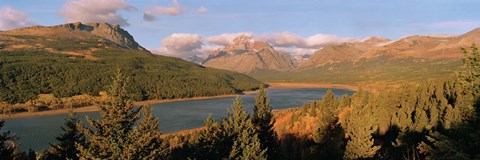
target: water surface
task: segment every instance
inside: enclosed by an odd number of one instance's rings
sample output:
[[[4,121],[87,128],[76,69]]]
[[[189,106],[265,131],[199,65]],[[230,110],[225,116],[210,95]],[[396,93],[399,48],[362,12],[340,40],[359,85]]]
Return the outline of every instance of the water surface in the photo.
[[[201,100],[196,100],[175,102],[152,104],[153,111],[153,115],[158,117],[160,121],[159,128],[163,133],[169,133],[189,129],[197,128],[203,126],[203,123],[210,113],[217,121],[226,116],[227,109],[231,107],[234,97],[227,98],[220,98]],[[4,129],[16,134],[20,139],[16,141],[21,144],[21,150],[33,149],[38,152],[48,148],[50,143],[56,143],[55,137],[62,132],[60,128],[63,125],[65,114],[54,115],[34,117],[14,119],[6,120]],[[314,88],[290,89],[268,89],[267,92],[271,100],[271,107],[274,109],[283,109],[287,108],[300,107],[305,103],[307,103],[314,99],[321,99],[328,89]],[[249,113],[253,112],[254,99],[255,94],[249,94],[240,96],[246,109]],[[77,113],[85,125],[85,116],[95,119],[99,118],[98,112]],[[341,89],[332,89],[336,96],[340,96],[344,94],[352,94],[353,91]]]

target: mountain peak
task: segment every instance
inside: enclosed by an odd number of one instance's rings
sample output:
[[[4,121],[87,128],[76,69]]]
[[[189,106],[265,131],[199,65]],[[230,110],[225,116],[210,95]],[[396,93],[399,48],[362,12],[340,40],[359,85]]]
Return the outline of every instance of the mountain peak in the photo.
[[[369,37],[365,38],[362,42],[369,43],[382,43],[390,41],[390,39],[382,37],[374,36]]]
[[[284,55],[275,50],[272,46],[265,42],[259,41],[255,41],[251,36],[241,35],[236,37],[231,44],[224,47],[216,50],[212,52],[207,59],[203,64],[208,67],[230,70],[239,72],[244,73],[250,73],[258,69],[272,70],[285,71],[293,69],[294,67],[292,60],[286,55]]]
[[[237,45],[242,44],[246,44],[253,43],[254,41],[252,37],[250,36],[245,35],[241,35],[237,37],[233,40],[233,44]]]
[[[88,23],[74,22],[60,25],[52,26],[34,26],[16,29],[11,30],[3,32],[1,34],[14,35],[32,35],[36,36],[59,37],[72,37],[72,35],[78,36],[92,34],[95,36],[99,36],[120,46],[126,48],[144,51],[147,50],[141,46],[134,40],[133,36],[129,34],[126,30],[122,29],[119,24],[99,23]],[[76,34],[73,32],[82,32],[85,34]]]

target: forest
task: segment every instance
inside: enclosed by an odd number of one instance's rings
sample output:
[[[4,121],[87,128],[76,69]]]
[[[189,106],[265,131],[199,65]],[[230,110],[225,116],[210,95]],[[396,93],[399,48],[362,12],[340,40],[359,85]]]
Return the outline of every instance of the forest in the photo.
[[[273,113],[268,96],[262,85],[257,95],[253,114],[248,114],[239,98],[235,99],[226,117],[220,120],[205,119],[205,127],[185,133],[162,135],[158,127],[158,118],[152,116],[150,106],[134,108],[128,88],[128,75],[124,75],[118,69],[107,91],[111,98],[106,104],[99,106],[101,119],[88,119],[88,125],[80,123],[74,113],[66,117],[62,134],[57,137],[58,142],[53,142],[51,148],[42,152],[20,152],[15,143],[15,137],[6,130],[0,137],[0,159],[457,159],[480,159],[480,153],[480,107],[480,53],[475,45],[462,51],[466,54],[461,71],[445,79],[429,80],[421,83],[409,84],[376,93],[360,90],[351,96],[335,97],[331,90],[320,100],[313,101],[302,108],[284,111],[292,117],[285,125],[275,125],[280,118],[277,113]],[[291,129],[292,125],[307,125],[306,121],[316,123],[316,129],[309,133],[298,134]]]
[[[168,99],[235,94],[248,90],[256,89],[261,82],[247,76],[237,73],[221,70],[208,68],[175,58],[154,55],[148,52],[109,48],[97,51],[93,54],[99,60],[91,60],[80,57],[69,55],[49,53],[43,50],[31,50],[0,51],[0,103],[3,113],[7,113],[24,110],[38,110],[60,108],[67,108],[67,103],[77,103],[73,106],[89,105],[94,104],[94,96],[98,96],[110,82],[116,68],[121,69],[132,83],[127,86],[129,96],[135,101],[154,99]],[[66,98],[81,95],[89,95],[80,102],[72,101]],[[51,100],[46,101],[38,97],[43,94],[50,94]],[[25,104],[30,105],[22,108],[12,104]]]

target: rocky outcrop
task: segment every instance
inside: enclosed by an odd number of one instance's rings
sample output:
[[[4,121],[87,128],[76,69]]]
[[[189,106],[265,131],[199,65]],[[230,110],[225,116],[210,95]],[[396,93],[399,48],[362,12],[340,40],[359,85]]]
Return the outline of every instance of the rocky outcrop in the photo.
[[[10,35],[29,35],[38,36],[61,37],[70,37],[79,38],[79,39],[91,36],[96,36],[101,37],[106,40],[112,42],[121,47],[126,48],[138,50],[146,51],[146,49],[138,44],[134,39],[127,31],[123,29],[117,24],[112,25],[107,23],[85,23],[75,22],[61,25],[53,26],[35,26],[23,28],[16,29],[3,32],[1,34]]]
[[[256,70],[265,70],[288,71],[293,69],[294,65],[292,61],[289,56],[280,53],[267,43],[259,41],[256,41],[250,37],[243,35],[234,39],[232,43],[229,45],[212,52],[203,64],[204,66],[228,70],[234,71],[242,73],[250,73]]]

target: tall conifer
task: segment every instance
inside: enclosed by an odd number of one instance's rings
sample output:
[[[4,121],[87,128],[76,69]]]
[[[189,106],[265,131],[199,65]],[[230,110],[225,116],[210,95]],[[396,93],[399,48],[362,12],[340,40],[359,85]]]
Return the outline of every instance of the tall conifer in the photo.
[[[277,147],[276,138],[276,134],[272,127],[275,122],[272,112],[272,108],[270,106],[270,99],[264,89],[263,84],[260,88],[255,100],[254,113],[252,117],[252,121],[258,133],[258,138],[261,144],[261,149],[268,149],[268,156],[273,159],[276,154],[276,145]]]

